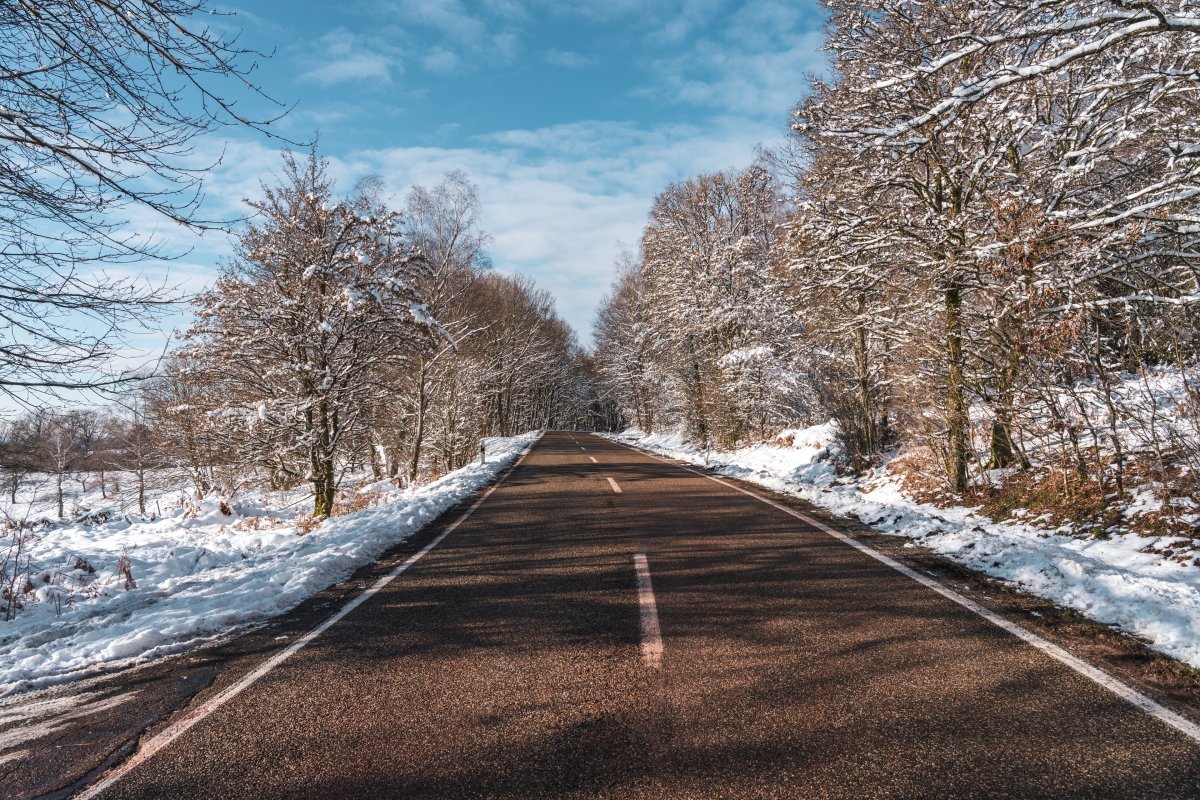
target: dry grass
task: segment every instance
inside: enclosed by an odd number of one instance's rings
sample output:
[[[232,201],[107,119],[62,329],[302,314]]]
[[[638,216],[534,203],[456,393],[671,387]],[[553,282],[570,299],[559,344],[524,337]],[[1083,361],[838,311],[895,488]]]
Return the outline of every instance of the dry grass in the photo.
[[[383,502],[384,494],[376,489],[368,492],[359,492],[355,491],[341,492],[335,499],[333,510],[331,516],[342,516],[376,506]]]
[[[951,498],[947,495],[945,481],[941,476],[941,465],[931,448],[920,446],[906,447],[903,452],[889,463],[888,470],[900,479],[902,489],[917,502],[943,504]]]
[[[232,529],[236,531],[251,531],[270,530],[275,529],[290,523],[289,521],[268,515],[262,515],[260,516],[253,516],[243,517],[238,520],[232,525]]]
[[[1200,528],[1181,517],[1185,509],[1169,505],[1170,498],[1189,498],[1196,501],[1194,485],[1181,470],[1164,471],[1148,456],[1134,455],[1127,456],[1124,472],[1125,494],[1119,498],[1115,496],[1115,464],[1105,465],[1109,472],[1107,493],[1101,489],[1093,474],[1082,476],[1071,466],[1058,465],[1018,471],[1006,476],[1000,486],[974,486],[963,500],[970,504],[978,504],[984,514],[998,521],[1021,516],[1025,519],[1037,518],[1039,523],[1052,527],[1069,526],[1084,535],[1106,536],[1113,532],[1130,532],[1149,537],[1185,537],[1200,540]],[[1132,498],[1131,487],[1146,491],[1149,487],[1163,504],[1162,509],[1126,517],[1122,510]]]
[[[323,521],[321,518],[315,517],[309,513],[302,512],[295,518],[295,526],[299,535],[305,535],[317,529]]]

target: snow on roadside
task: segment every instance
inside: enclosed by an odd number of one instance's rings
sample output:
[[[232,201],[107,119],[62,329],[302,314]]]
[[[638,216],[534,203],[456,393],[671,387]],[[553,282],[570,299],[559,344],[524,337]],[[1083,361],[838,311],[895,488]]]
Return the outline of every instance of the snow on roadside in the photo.
[[[687,444],[679,432],[647,436],[634,430],[612,437],[634,445],[804,499],[835,514],[855,517],[884,534],[901,536],[1022,589],[1147,640],[1156,649],[1200,669],[1200,569],[1144,550],[1151,544],[1158,550],[1181,540],[1173,537],[1149,538],[1132,533],[1105,539],[1083,538],[1021,522],[996,522],[967,508],[941,508],[907,499],[896,480],[881,469],[856,480],[839,476],[834,467],[836,443],[834,423],[807,428],[784,431],[777,440],[793,439],[792,445],[762,444],[730,452],[706,451]]]
[[[79,557],[96,566],[99,577],[68,597],[60,597],[61,615],[46,597],[25,606],[12,621],[0,621],[0,696],[88,674],[99,668],[142,661],[186,649],[205,639],[281,614],[315,593],[346,578],[487,484],[537,439],[537,432],[518,437],[487,439],[488,462],[475,462],[432,483],[409,490],[396,489],[383,482],[365,488],[388,491],[382,504],[329,520],[308,534],[298,535],[294,522],[263,529],[239,529],[237,507],[230,516],[223,515],[216,500],[205,504],[200,516],[188,519],[181,509],[152,521],[129,521],[121,517],[105,523],[68,523],[38,535],[30,554],[35,564],[73,563]],[[129,558],[137,587],[126,592],[114,566],[123,554]]]

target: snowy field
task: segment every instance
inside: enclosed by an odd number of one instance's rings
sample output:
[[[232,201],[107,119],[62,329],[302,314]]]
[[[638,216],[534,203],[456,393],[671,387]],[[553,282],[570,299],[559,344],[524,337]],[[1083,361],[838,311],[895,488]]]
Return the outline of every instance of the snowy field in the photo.
[[[355,491],[378,494],[379,504],[328,520],[307,534],[297,531],[297,515],[307,515],[311,501],[302,492],[249,495],[225,506],[231,513],[225,514],[217,497],[183,509],[160,497],[148,504],[163,513],[153,520],[125,516],[115,501],[102,501],[99,491],[73,498],[73,506],[89,508],[91,518],[110,512],[110,521],[51,523],[36,528],[28,547],[30,592],[13,620],[0,622],[0,696],[80,676],[104,668],[137,662],[184,650],[200,642],[287,611],[312,594],[351,575],[484,486],[537,438],[537,433],[487,440],[488,463],[474,463],[425,486],[401,491],[387,481],[359,486]],[[52,520],[56,510],[50,494],[43,490],[21,508],[6,509],[16,517]],[[0,535],[0,558],[12,544]],[[137,587],[125,588],[130,574]]]
[[[1150,538],[1134,534],[1115,535],[1107,539],[1073,537],[1068,529],[1046,529],[1036,523],[995,522],[969,509],[939,507],[913,502],[900,490],[899,480],[882,468],[857,479],[838,475],[834,467],[837,453],[833,423],[781,432],[778,442],[792,437],[792,445],[763,444],[730,452],[704,451],[686,444],[680,432],[648,436],[632,429],[614,438],[690,463],[712,467],[719,473],[802,498],[835,514],[856,517],[880,532],[903,537],[1024,590],[1145,639],[1156,649],[1200,669],[1200,568],[1171,560],[1146,548],[1162,550],[1185,540],[1168,537]]]

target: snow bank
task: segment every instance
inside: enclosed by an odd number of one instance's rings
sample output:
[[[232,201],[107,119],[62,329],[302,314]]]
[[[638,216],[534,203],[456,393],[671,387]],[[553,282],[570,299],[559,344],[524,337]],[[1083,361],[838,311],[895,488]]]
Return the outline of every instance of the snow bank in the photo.
[[[1071,537],[1069,529],[1048,530],[1032,522],[995,522],[970,509],[937,507],[913,502],[903,494],[896,479],[880,469],[857,479],[841,478],[833,467],[836,451],[834,422],[809,428],[784,431],[777,441],[793,440],[790,446],[764,444],[729,452],[705,451],[688,445],[678,432],[649,436],[631,430],[614,438],[691,463],[713,467],[720,474],[746,480],[783,493],[794,495],[836,514],[856,517],[882,533],[910,538],[922,546],[1098,621],[1144,638],[1156,649],[1200,669],[1200,569],[1145,551],[1149,545],[1159,550],[1182,538],[1149,538],[1130,533],[1105,539]]]
[[[488,463],[474,463],[414,490],[396,490],[388,481],[361,489],[386,491],[382,504],[327,521],[308,534],[298,535],[294,522],[269,509],[262,518],[277,526],[254,529],[236,506],[224,515],[218,501],[202,504],[198,514],[177,510],[153,521],[129,521],[122,517],[101,524],[69,523],[37,534],[30,553],[32,563],[46,570],[53,564],[70,580],[35,588],[34,597],[12,621],[0,621],[0,696],[81,675],[98,668],[149,659],[188,648],[199,641],[283,613],[317,591],[342,580],[492,481],[497,472],[510,464],[538,437],[534,434],[487,440]],[[122,557],[128,558],[136,588],[128,590],[117,566]],[[81,558],[96,570],[95,575],[71,568]],[[31,576],[36,587],[39,572]]]

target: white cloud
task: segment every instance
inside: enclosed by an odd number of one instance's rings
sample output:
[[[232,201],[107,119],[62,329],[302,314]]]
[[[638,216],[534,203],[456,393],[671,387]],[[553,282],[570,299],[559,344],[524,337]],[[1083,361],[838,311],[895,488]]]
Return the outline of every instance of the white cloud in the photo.
[[[418,23],[434,28],[452,39],[466,43],[477,43],[486,40],[487,26],[483,19],[469,13],[459,0],[397,0],[390,4],[391,10],[398,15],[401,23]]]
[[[766,119],[782,120],[807,89],[808,76],[826,70],[827,60],[821,48],[825,38],[812,12],[795,3],[757,2],[746,4],[720,24],[718,37],[699,39],[684,53],[653,61],[651,82],[636,92],[643,96]]]
[[[362,81],[373,80],[391,84],[391,69],[394,63],[386,57],[377,54],[363,53],[334,60],[301,74],[300,79],[313,81],[327,86],[348,81]]]
[[[348,191],[358,176],[379,173],[397,203],[413,184],[435,185],[448,170],[463,169],[480,188],[484,211],[483,225],[495,237],[490,253],[498,271],[527,274],[555,295],[560,312],[587,343],[597,303],[609,288],[619,243],[636,243],[655,195],[669,183],[698,173],[745,166],[751,159],[755,143],[773,143],[780,136],[777,128],[743,117],[715,117],[703,125],[644,125],[619,121],[583,121],[532,129],[517,129],[476,137],[468,147],[395,147],[352,150],[330,158],[330,173],[341,190]],[[273,184],[281,170],[278,148],[271,142],[230,141],[225,147],[224,160],[206,179],[205,217],[231,219],[249,212],[242,199],[260,196],[260,183]],[[232,253],[232,238],[217,231],[200,236],[165,224],[148,213],[135,215],[134,227],[164,235],[172,252],[189,254],[171,270],[192,289],[215,277],[218,262]],[[207,139],[196,156],[197,164],[215,161],[221,145]],[[186,315],[171,320],[170,327],[186,327]]]
[[[386,84],[392,83],[392,71],[400,69],[399,61],[389,53],[384,52],[366,39],[343,29],[339,29],[323,35],[319,42],[320,52],[312,58],[320,63],[298,76],[301,80],[312,81],[327,86],[350,81],[367,81]]]
[[[461,60],[457,54],[449,50],[437,46],[424,57],[422,64],[427,71],[442,75],[450,75],[456,73],[461,65]]]
[[[577,52],[552,49],[545,53],[545,61],[549,64],[569,69],[582,69],[593,65],[596,63],[594,59]]]
[[[778,138],[774,129],[745,118],[717,118],[706,126],[668,125],[644,128],[629,122],[585,121],[536,129],[505,131],[478,138],[474,147],[456,148],[425,147],[364,150],[351,154],[341,168],[352,174],[378,172],[398,195],[414,184],[435,184],[447,170],[463,169],[479,187],[484,207],[484,226],[496,240],[490,252],[498,270],[527,274],[555,295],[561,315],[588,341],[595,308],[610,286],[619,242],[637,242],[654,196],[670,182],[701,172],[744,166],[752,159],[753,145]]]

